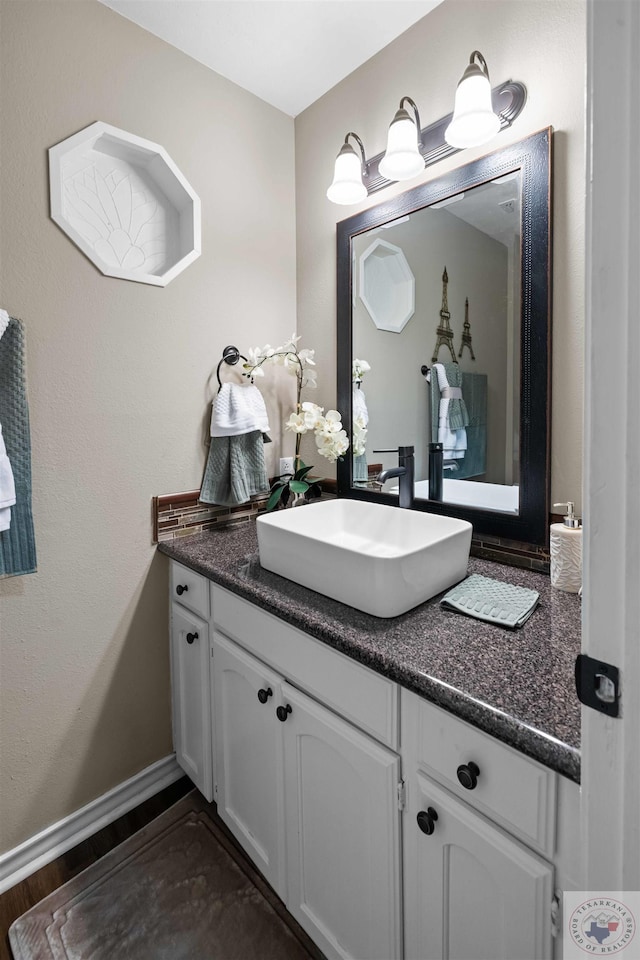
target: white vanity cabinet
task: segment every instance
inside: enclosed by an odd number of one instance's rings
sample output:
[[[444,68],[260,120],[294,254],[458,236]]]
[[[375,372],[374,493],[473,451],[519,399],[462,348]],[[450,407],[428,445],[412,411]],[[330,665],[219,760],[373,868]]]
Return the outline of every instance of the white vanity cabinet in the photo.
[[[280,725],[275,716],[276,705],[281,704],[280,677],[259,661],[214,630],[211,668],[214,699],[214,742],[216,757],[216,801],[219,814],[280,897],[286,899],[285,863],[283,839],[284,822],[283,799],[283,746]]]
[[[418,774],[411,785],[405,823],[405,874],[407,881],[405,900],[406,957],[424,960],[533,960],[549,960],[551,953],[552,866],[476,813],[470,805],[460,801],[430,778]]]
[[[392,960],[401,957],[400,850],[400,812],[398,807],[399,757],[288,684],[282,686],[284,707],[292,712],[283,726],[285,763],[285,835],[287,855],[288,909],[328,957]]]
[[[404,826],[405,930],[406,957],[412,960],[442,960],[449,957],[463,960],[549,960],[553,956],[552,917],[554,906],[554,855],[556,851],[556,776],[552,771],[410,692],[403,691],[401,720],[404,776],[408,787]]]
[[[384,960],[548,960],[562,955],[560,941],[552,936],[554,899],[562,889],[579,889],[579,786],[421,697],[174,561],[171,578],[174,737],[178,762],[208,799],[215,798],[221,817],[293,915],[329,959]]]
[[[378,706],[383,717],[389,708],[388,692],[396,686],[305,635],[214,585],[212,663],[218,813],[284,901],[289,910],[328,958],[365,958],[369,960],[393,960],[402,957],[400,879],[399,755],[323,703],[340,701],[353,716],[362,708],[361,722],[368,724]],[[324,696],[322,703],[299,686],[301,673]],[[343,667],[350,673],[351,691],[344,684]],[[354,668],[362,672],[360,692]],[[269,663],[252,655],[258,650]]]
[[[209,679],[209,597],[207,580],[182,565],[173,562],[171,566],[171,598],[170,614],[171,650],[172,717],[174,747],[177,761],[208,801],[213,800],[213,791],[210,684]]]

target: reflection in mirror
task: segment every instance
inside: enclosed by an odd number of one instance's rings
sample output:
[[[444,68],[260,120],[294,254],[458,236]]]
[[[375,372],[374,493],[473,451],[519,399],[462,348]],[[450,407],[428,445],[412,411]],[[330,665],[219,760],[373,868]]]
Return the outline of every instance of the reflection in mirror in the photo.
[[[415,508],[471,519],[476,535],[486,533],[537,545],[547,541],[549,472],[550,194],[551,132],[549,128],[338,223],[338,401],[341,409],[352,408],[353,456],[338,465],[338,494],[364,499],[379,498],[397,504],[397,481],[387,482],[382,490],[374,483],[378,471],[396,465],[398,455],[375,453],[407,445],[415,446]],[[443,443],[442,500],[429,495],[429,444]]]
[[[354,392],[353,421],[365,411],[369,422],[365,454],[357,453],[353,471],[354,482],[367,482],[366,463],[374,461],[373,451],[394,443],[401,423],[403,435],[415,439],[416,497],[428,499],[428,442],[443,442],[443,501],[517,513],[519,500],[520,226],[521,170],[516,170],[356,236],[352,241],[357,289],[353,304],[353,350],[356,358],[365,358],[371,368]],[[460,381],[461,403],[449,398],[451,388]],[[393,378],[399,386],[390,398],[389,383]],[[397,493],[393,481],[384,489]]]

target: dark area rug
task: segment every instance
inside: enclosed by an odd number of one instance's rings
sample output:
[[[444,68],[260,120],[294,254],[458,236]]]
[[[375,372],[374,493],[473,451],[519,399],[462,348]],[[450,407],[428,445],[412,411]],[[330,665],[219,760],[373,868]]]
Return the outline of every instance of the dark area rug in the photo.
[[[255,960],[309,960],[310,955],[266,897],[276,899],[262,880],[255,884],[234,858],[234,847],[208,815],[205,802],[194,791],[156,819],[17,919],[8,933],[15,960]]]

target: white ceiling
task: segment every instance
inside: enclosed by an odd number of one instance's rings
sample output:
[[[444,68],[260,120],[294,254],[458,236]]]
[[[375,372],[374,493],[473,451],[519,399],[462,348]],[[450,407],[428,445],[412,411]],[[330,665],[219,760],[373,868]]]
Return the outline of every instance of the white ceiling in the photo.
[[[443,0],[100,0],[107,6],[289,115],[295,116],[438,5]]]

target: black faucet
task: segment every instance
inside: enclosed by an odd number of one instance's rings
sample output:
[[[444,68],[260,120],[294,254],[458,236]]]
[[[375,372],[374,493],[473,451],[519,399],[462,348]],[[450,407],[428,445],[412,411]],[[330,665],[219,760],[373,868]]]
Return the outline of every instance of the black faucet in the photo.
[[[412,508],[414,504],[414,492],[415,486],[414,481],[415,473],[414,446],[399,446],[397,450],[398,456],[398,466],[380,472],[377,477],[377,483],[382,484],[392,478],[397,477],[399,481],[399,507],[404,508]],[[373,453],[387,453],[396,452],[396,448],[389,450],[374,450]]]

